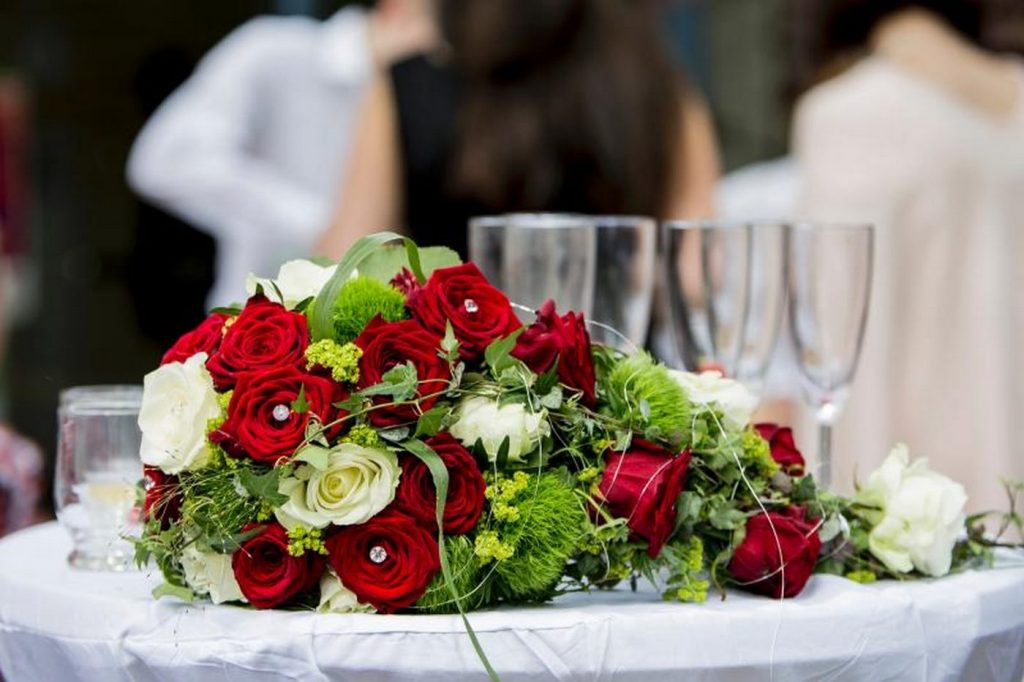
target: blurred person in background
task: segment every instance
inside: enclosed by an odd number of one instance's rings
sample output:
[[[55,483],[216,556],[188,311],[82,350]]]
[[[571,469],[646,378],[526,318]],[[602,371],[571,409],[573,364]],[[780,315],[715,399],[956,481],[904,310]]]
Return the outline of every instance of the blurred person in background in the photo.
[[[670,57],[652,2],[617,0],[440,0],[437,11],[445,47],[398,62],[372,85],[360,117],[356,146],[332,224],[319,249],[335,259],[367,231],[401,228],[421,243],[449,245],[465,257],[467,221],[473,215],[534,211],[649,215],[661,218],[708,215],[718,171],[717,151],[709,115]]]
[[[246,274],[272,274],[283,260],[309,254],[328,221],[353,139],[353,122],[374,65],[383,65],[434,42],[434,24],[429,17],[429,0],[379,0],[369,9],[359,6],[346,7],[323,23],[306,17],[262,17],[251,20],[229,35],[202,60],[192,77],[160,107],[137,138],[128,161],[128,182],[141,196],[212,235],[218,243],[215,282],[206,302],[212,306],[243,300]]]
[[[832,3],[827,33],[829,78],[805,94],[794,117],[793,144],[800,175],[799,215],[819,220],[872,222],[876,227],[874,278],[865,340],[849,404],[835,429],[836,481],[851,481],[855,472],[874,469],[896,441],[906,441],[915,455],[929,457],[934,468],[965,484],[974,510],[1006,507],[999,476],[1024,478],[1024,227],[1024,70],[1020,61],[985,51],[976,44],[980,23],[979,4],[962,0],[843,0]]]

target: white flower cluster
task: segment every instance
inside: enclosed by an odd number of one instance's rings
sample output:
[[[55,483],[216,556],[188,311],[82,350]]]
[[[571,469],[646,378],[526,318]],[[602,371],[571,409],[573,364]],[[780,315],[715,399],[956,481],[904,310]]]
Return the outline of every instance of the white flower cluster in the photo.
[[[281,266],[275,279],[260,278],[252,273],[248,274],[246,280],[246,292],[250,296],[256,294],[258,284],[268,299],[280,303],[289,309],[295,308],[299,303],[318,294],[333,274],[335,266],[321,266],[309,260],[301,259],[286,262]]]
[[[479,441],[491,462],[495,461],[505,440],[509,440],[508,461],[521,462],[550,432],[546,409],[535,413],[528,411],[524,405],[517,403],[501,405],[495,400],[477,396],[463,400],[456,412],[456,421],[448,431],[470,449]]]

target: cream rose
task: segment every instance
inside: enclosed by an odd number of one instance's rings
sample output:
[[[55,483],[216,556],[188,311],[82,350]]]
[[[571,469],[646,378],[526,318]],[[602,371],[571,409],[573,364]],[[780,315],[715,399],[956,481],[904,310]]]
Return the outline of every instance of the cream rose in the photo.
[[[280,302],[287,308],[291,309],[304,300],[317,295],[333,274],[335,266],[321,266],[309,260],[300,259],[286,262],[280,267],[277,277],[273,280],[257,277],[251,273],[246,277],[246,291],[249,296],[255,295],[258,285],[262,286],[264,293],[269,299]],[[281,296],[277,296],[279,289]]]
[[[288,496],[289,500],[276,511],[277,519],[289,530],[297,525],[322,528],[330,524],[339,525],[362,524],[393,502],[400,475],[400,469],[397,457],[393,452],[344,443],[327,452],[323,468],[318,468],[310,464],[299,466],[294,475],[279,482],[279,492]]]
[[[672,377],[683,389],[688,399],[696,405],[704,405],[718,410],[722,413],[725,426],[732,429],[742,429],[747,426],[757,405],[757,398],[740,382],[726,378],[719,371],[707,371],[699,373],[686,372],[677,370],[668,370]]]
[[[231,555],[200,551],[194,543],[185,548],[181,555],[181,560],[185,581],[196,594],[208,594],[212,602],[216,604],[233,601],[247,601],[240,589],[233,572]]]
[[[541,439],[550,433],[545,410],[535,413],[529,412],[523,404],[515,403],[499,406],[497,401],[482,397],[473,397],[464,401],[458,408],[456,421],[450,429],[450,433],[468,447],[472,447],[480,441],[490,461],[495,461],[505,438],[509,439],[508,457],[510,461],[520,461],[540,443]]]
[[[205,366],[207,353],[197,353],[183,362],[168,363],[146,375],[138,423],[142,433],[140,456],[145,464],[156,466],[166,473],[177,474],[186,470],[194,470],[206,465],[209,453],[206,437],[208,421],[220,415],[220,408],[212,380]]]
[[[360,603],[354,593],[345,587],[333,569],[329,568],[324,573],[320,581],[320,602],[316,611],[345,614],[350,613],[372,613],[376,611],[372,605]]]
[[[929,576],[943,576],[950,570],[954,545],[964,528],[967,497],[961,485],[927,468],[927,459],[921,458],[910,464],[907,445],[900,444],[895,447],[879,469],[872,473],[867,482],[853,497],[857,503],[881,509],[868,515],[874,526],[869,535],[869,550],[889,569],[896,572],[910,572],[913,568]]]

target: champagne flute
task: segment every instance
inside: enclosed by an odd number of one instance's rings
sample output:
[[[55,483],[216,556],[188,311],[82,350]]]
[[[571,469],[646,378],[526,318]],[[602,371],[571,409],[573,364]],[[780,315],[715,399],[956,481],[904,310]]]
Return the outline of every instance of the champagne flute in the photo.
[[[596,229],[596,269],[592,312],[589,329],[591,340],[627,352],[635,352],[645,344],[649,324],[655,279],[655,261],[657,234],[657,224],[653,218],[633,216],[597,216],[592,219]]]
[[[670,221],[665,224],[667,252],[667,291],[670,317],[678,354],[685,368],[691,371],[717,369],[730,376],[735,376],[744,350],[744,337],[750,297],[751,228],[748,224],[710,221]]]
[[[819,464],[818,479],[825,490],[831,486],[831,441],[832,429],[846,402],[859,357],[867,319],[872,272],[874,227],[866,224],[797,223],[789,229],[789,266],[790,326],[797,353],[803,396],[814,410],[819,429]]]
[[[751,290],[748,316],[744,336],[744,345],[737,373],[737,379],[747,384],[757,395],[761,394],[763,383],[777,345],[785,307],[787,258],[787,227],[781,223],[758,222],[751,225],[751,264],[750,268]]]

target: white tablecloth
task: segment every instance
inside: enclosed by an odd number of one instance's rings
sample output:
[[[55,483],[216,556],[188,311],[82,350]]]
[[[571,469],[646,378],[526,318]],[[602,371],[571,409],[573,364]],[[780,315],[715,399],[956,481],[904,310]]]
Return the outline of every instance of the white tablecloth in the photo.
[[[862,586],[833,576],[815,576],[800,597],[782,602],[735,593],[699,606],[663,602],[651,591],[569,595],[546,607],[487,610],[470,615],[485,650],[504,679],[608,680],[663,679],[710,680],[923,680],[1020,681],[1024,672],[1024,561],[1008,554],[1001,568],[930,581]],[[240,608],[151,599],[150,590],[159,580],[157,573],[104,574],[72,571],[64,565],[69,543],[59,525],[45,524],[0,540],[0,669],[10,682],[153,680],[478,680],[483,671],[457,616],[320,615],[307,612],[263,612]]]

